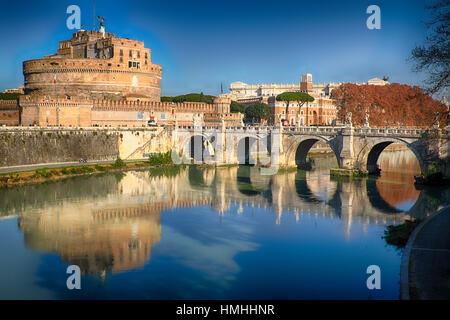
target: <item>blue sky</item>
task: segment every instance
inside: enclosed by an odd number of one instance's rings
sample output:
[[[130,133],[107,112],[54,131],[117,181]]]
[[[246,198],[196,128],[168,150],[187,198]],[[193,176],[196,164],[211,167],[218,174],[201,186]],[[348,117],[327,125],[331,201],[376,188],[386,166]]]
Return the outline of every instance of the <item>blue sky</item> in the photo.
[[[96,13],[105,17],[106,30],[119,36],[144,41],[146,47],[152,49],[152,61],[163,66],[162,95],[172,95],[201,91],[208,94],[219,94],[221,81],[226,90],[231,82],[238,81],[249,83],[298,83],[302,73],[312,73],[314,82],[364,82],[371,78],[388,75],[392,82],[420,85],[426,75],[412,73],[412,62],[407,61],[413,47],[423,42],[426,30],[422,22],[428,19],[424,0],[383,0],[303,1],[229,0],[139,1],[133,0],[117,1],[96,0]],[[60,40],[69,39],[74,31],[66,28],[67,6],[74,4],[80,6],[82,23],[87,30],[92,28],[92,1],[79,0],[37,1],[26,0],[21,2],[3,1],[0,13],[0,30],[2,42],[0,53],[0,90],[16,87],[23,83],[22,64],[24,60],[40,58],[47,54],[55,53]],[[369,30],[366,26],[366,8],[373,3],[381,8],[381,30]]]

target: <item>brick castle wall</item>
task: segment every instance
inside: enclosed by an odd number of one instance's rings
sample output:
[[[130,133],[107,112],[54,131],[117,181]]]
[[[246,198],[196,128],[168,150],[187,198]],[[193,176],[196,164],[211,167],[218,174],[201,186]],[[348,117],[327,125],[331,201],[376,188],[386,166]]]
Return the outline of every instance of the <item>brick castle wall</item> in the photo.
[[[18,102],[15,100],[0,100],[0,125],[15,126],[19,125],[19,111]]]
[[[176,120],[181,125],[192,125],[194,116],[204,115],[204,121],[210,124],[220,124],[222,116],[226,122],[235,121],[240,121],[240,115],[230,113],[230,101],[222,98],[216,99],[213,104],[191,102],[179,103],[144,101],[112,100],[93,100],[76,97],[70,99],[49,97],[33,95],[20,96],[19,104],[22,108],[22,125],[26,125],[74,127],[106,126],[117,127],[121,126],[132,127],[138,127],[147,126],[147,121],[153,117],[159,123],[174,124]]]

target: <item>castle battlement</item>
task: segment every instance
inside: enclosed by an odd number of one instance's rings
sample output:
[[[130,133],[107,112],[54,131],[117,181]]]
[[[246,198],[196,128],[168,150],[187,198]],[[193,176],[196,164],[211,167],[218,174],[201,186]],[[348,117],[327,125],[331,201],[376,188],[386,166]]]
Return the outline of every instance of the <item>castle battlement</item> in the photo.
[[[18,105],[17,100],[0,100],[0,111],[3,110],[18,110]]]
[[[141,70],[131,70],[124,64],[114,64],[110,62],[106,62],[101,60],[91,59],[76,59],[54,58],[52,59],[40,59],[30,60],[23,62],[23,74],[26,76],[36,73],[105,73],[127,73],[152,74],[161,77],[162,67],[159,65],[151,63]]]

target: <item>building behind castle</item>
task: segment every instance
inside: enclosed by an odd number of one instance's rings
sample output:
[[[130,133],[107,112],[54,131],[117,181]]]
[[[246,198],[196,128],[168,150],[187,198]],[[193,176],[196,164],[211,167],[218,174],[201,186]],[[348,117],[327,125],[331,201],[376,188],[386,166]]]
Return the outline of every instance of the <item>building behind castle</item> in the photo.
[[[270,122],[276,123],[282,120],[287,120],[290,125],[331,125],[336,118],[337,112],[335,103],[331,97],[332,90],[340,86],[342,83],[333,82],[327,83],[313,83],[312,78],[312,74],[302,74],[299,84],[264,84],[254,85],[241,82],[233,82],[230,86],[230,93],[220,95],[239,103],[248,104],[259,102],[268,103],[271,115]],[[285,92],[305,92],[312,96],[315,100],[310,103],[305,103],[302,107],[296,103],[289,103],[289,110],[286,110],[286,102],[280,101],[276,101],[276,96]],[[386,85],[388,82],[378,78],[374,78],[365,83],[358,84],[381,85]]]

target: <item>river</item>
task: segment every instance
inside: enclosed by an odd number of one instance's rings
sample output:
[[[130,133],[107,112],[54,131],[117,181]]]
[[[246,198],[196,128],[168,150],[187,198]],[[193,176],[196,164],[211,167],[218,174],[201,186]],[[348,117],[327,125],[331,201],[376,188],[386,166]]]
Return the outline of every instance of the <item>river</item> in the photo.
[[[263,176],[256,167],[206,168],[194,167],[157,169],[79,177],[56,182],[0,190],[0,299],[321,299],[398,299],[401,250],[387,244],[382,237],[386,225],[399,223],[412,217],[423,218],[449,202],[450,190],[427,188],[418,191],[412,182],[418,168],[408,151],[383,152],[380,158],[381,176],[352,180],[330,178],[329,171],[336,159],[327,156],[314,158],[313,170],[280,172],[273,176]],[[80,290],[69,290],[66,286],[68,265],[78,265],[82,273]],[[381,269],[381,290],[368,290],[366,268],[375,264]]]

